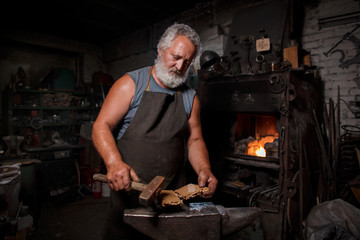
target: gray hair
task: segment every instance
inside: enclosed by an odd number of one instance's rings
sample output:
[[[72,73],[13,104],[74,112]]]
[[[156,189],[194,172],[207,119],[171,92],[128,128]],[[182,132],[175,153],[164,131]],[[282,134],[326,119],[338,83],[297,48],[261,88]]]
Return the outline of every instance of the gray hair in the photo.
[[[172,42],[177,36],[182,35],[186,36],[193,43],[195,47],[195,57],[198,56],[201,51],[202,47],[199,35],[196,32],[196,31],[189,26],[184,24],[182,24],[176,23],[168,27],[160,39],[157,48],[163,50],[167,49],[167,48],[171,47]]]

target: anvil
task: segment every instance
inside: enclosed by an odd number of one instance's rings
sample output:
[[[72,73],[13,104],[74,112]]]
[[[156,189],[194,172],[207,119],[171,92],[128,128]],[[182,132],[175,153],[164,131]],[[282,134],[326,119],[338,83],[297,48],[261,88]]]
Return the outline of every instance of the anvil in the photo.
[[[199,202],[197,203],[190,203],[188,209],[177,212],[158,212],[149,208],[126,209],[124,213],[124,221],[142,233],[156,240],[187,240],[191,240],[195,239],[200,240],[219,240],[223,236],[239,231],[255,221],[262,213],[261,208],[251,207],[242,207],[226,208],[220,205],[215,205],[210,202]]]

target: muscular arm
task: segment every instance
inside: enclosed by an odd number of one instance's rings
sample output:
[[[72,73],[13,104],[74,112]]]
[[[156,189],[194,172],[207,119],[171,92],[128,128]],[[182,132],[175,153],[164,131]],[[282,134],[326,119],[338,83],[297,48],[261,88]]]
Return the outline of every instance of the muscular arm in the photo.
[[[133,81],[129,75],[124,75],[123,77],[116,81],[110,90],[105,100],[97,118],[93,126],[92,133],[92,137],[95,148],[96,148],[103,160],[107,169],[107,178],[110,188],[117,191],[120,190],[125,190],[129,191],[131,187],[131,180],[137,181],[140,180],[132,168],[123,162],[120,154],[117,148],[115,140],[113,136],[112,131],[122,118],[126,115],[133,98],[135,90],[135,86]]]
[[[211,197],[214,193],[216,189],[218,181],[213,174],[210,166],[208,153],[202,134],[200,119],[200,105],[197,96],[195,96],[191,113],[191,115],[188,121],[189,125],[189,129],[190,133],[187,144],[188,148],[188,154],[189,160],[193,168],[198,176],[198,180],[199,186],[209,186],[210,191],[204,193],[204,197]]]

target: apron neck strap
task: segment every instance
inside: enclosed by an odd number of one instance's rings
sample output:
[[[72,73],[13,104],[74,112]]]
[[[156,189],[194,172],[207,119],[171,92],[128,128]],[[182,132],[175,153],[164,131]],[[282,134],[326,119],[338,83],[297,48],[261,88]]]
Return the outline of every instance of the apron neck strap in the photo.
[[[148,83],[147,84],[146,91],[149,91],[150,85],[150,80],[152,72],[153,66],[151,66],[149,72]]]

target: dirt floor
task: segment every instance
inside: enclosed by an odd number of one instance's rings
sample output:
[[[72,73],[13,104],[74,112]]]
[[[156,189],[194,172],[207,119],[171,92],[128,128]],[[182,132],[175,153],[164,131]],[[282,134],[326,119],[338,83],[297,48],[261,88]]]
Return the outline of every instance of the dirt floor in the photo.
[[[107,213],[109,197],[97,198],[99,199],[94,198],[90,195],[85,197],[86,198],[74,202],[63,204],[55,203],[51,202],[44,204],[41,208],[40,214],[36,228],[31,239],[37,240],[100,240],[101,238],[101,230]]]

